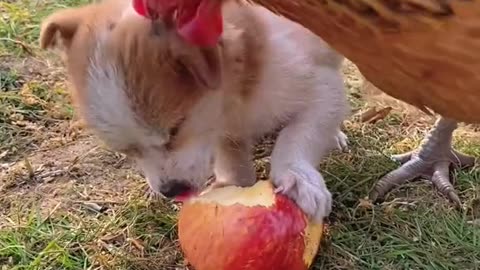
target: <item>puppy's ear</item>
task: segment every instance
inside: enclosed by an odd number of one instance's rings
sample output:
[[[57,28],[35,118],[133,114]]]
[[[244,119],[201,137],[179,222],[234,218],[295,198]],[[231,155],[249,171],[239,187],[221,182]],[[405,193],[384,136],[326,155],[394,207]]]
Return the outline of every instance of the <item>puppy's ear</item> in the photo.
[[[189,45],[182,40],[177,40],[176,42],[172,42],[170,50],[173,56],[189,73],[200,85],[209,89],[215,89],[220,88],[222,76],[222,59],[220,49],[218,45],[211,48],[200,48]]]
[[[222,71],[221,58],[220,51],[218,47],[203,49],[199,49],[189,57],[182,57],[178,60],[187,68],[197,81],[205,87],[211,89],[216,89],[220,87],[222,76]]]
[[[50,49],[57,48],[61,45],[67,48],[71,45],[71,41],[75,35],[76,32],[82,20],[87,14],[86,8],[72,8],[58,11],[46,18],[42,23],[40,33],[40,47],[43,49]]]

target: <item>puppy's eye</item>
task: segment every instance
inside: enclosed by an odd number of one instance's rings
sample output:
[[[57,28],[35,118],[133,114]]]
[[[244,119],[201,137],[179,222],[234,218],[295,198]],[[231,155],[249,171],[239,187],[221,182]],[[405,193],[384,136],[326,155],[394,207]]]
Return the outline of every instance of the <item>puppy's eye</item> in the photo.
[[[169,135],[170,139],[171,139],[177,136],[180,129],[185,120],[185,117],[183,117],[177,121],[176,124],[169,129]]]
[[[191,76],[190,71],[187,67],[182,61],[177,59],[175,62],[174,66],[175,72],[178,76],[184,80],[190,78]]]
[[[107,28],[110,32],[111,31],[116,27],[116,23],[114,22],[110,22],[107,24]]]
[[[179,130],[179,126],[177,126],[179,125],[175,126],[169,130],[169,135],[170,139],[176,137],[176,134],[177,136]]]
[[[183,123],[184,123],[185,119],[186,118],[182,118],[172,127],[169,130],[169,140],[165,147],[166,147],[167,150],[172,150],[174,141],[180,130]]]
[[[188,75],[189,73],[189,71],[185,64],[180,60],[176,59],[174,67],[175,67],[175,71],[181,75]]]
[[[174,61],[173,68],[174,70],[177,75],[180,82],[185,83],[191,84],[191,83],[195,82],[195,80],[194,76],[191,71],[188,67],[186,63],[186,62],[181,59],[177,59]]]

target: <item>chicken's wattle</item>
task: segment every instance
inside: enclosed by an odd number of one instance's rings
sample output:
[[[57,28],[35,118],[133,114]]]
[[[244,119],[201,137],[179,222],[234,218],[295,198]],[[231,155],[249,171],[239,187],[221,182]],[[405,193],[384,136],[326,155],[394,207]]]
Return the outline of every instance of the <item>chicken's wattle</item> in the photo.
[[[187,42],[200,47],[210,47],[216,45],[223,31],[223,21],[221,9],[222,0],[133,0],[133,6],[136,12],[142,16],[151,19],[173,18],[176,29],[180,36],[184,38]]]

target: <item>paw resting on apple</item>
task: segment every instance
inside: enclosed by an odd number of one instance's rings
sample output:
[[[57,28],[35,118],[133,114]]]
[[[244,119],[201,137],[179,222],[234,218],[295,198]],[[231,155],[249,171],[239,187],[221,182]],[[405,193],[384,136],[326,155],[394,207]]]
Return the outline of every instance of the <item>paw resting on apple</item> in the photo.
[[[276,188],[276,192],[284,194],[296,202],[299,207],[309,216],[317,221],[321,221],[330,214],[332,206],[332,197],[324,182],[322,175],[312,165],[305,163],[298,163],[285,166],[276,167],[272,167],[271,178]]]

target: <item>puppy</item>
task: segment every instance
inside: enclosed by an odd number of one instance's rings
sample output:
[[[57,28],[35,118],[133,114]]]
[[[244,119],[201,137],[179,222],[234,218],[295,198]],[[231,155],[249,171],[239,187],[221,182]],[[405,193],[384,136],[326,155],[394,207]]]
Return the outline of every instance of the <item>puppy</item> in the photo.
[[[215,186],[233,185],[251,186],[256,180],[252,159],[252,147],[258,138],[280,126],[284,126],[274,147],[271,159],[271,178],[277,190],[292,198],[308,215],[321,220],[331,212],[331,195],[316,167],[330,150],[338,145],[345,146],[346,138],[339,127],[349,112],[340,67],[344,58],[330,48],[318,37],[302,27],[261,7],[239,2],[228,3],[223,7],[225,28],[220,43],[212,48],[200,48],[190,45],[177,35],[169,23],[160,21],[153,23],[137,15],[128,0],[109,0],[55,12],[42,23],[40,42],[42,48],[58,48],[63,53],[76,107],[87,124],[108,146],[135,159],[147,179],[151,189],[168,197],[174,197],[185,193],[204,189],[208,178],[215,176]]]

